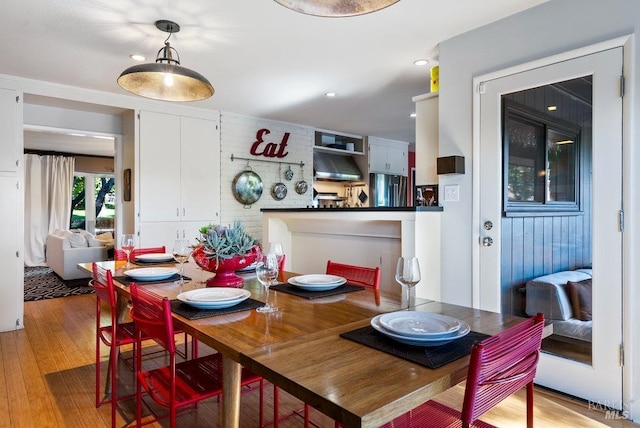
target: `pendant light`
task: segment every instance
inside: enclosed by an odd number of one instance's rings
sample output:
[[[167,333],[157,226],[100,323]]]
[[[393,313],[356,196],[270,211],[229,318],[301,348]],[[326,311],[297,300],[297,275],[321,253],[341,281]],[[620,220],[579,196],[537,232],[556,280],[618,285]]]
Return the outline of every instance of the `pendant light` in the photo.
[[[283,6],[300,13],[323,17],[346,17],[360,15],[374,12],[389,6],[400,0],[274,0]]]
[[[172,34],[180,31],[180,27],[177,23],[166,20],[155,21],[156,28],[170,34],[164,42],[165,46],[158,51],[155,63],[150,63],[132,66],[121,73],[117,81],[122,88],[137,95],[148,98],[167,101],[197,101],[211,97],[214,93],[214,89],[210,82],[202,75],[190,69],[180,66],[180,59],[177,51],[170,46],[169,39]]]

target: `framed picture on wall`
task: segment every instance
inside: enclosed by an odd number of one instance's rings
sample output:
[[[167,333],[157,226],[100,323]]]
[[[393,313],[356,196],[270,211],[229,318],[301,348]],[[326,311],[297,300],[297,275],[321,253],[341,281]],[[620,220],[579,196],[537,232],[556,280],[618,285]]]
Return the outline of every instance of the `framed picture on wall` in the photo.
[[[126,201],[131,201],[131,169],[128,168],[123,170],[123,200]]]

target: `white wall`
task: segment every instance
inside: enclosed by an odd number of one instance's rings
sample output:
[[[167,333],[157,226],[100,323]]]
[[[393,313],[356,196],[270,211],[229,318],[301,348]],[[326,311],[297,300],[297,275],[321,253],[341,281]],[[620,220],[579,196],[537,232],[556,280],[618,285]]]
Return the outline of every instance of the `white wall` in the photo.
[[[442,202],[444,213],[442,220],[442,297],[444,301],[467,305],[472,303],[472,251],[477,233],[472,228],[472,89],[473,77],[633,33],[640,27],[640,0],[552,0],[537,7],[440,43],[439,58],[440,67],[439,124],[439,156],[461,155],[466,157],[466,175],[440,176],[440,185],[460,184],[460,202]],[[625,122],[627,126],[624,139],[624,202],[626,222],[625,235],[625,326],[640,326],[640,313],[635,309],[640,303],[640,295],[637,284],[640,284],[640,269],[637,262],[640,258],[640,226],[640,198],[631,197],[640,191],[640,170],[632,165],[640,165],[640,151],[637,146],[640,134],[640,121],[635,120],[633,112],[638,110],[638,98],[634,90],[639,80],[639,44],[635,40],[631,54],[627,61],[631,68],[625,72],[627,80]],[[631,406],[636,420],[640,420],[640,407],[638,397],[640,391],[640,353],[636,350],[640,346],[637,329],[625,330],[625,351],[627,358],[625,369],[626,384],[632,388],[625,393],[626,406]]]
[[[262,223],[261,208],[293,208],[310,206],[312,199],[313,169],[312,160],[314,140],[314,128],[244,116],[224,111],[221,115],[221,220],[222,224],[231,224],[237,219],[241,219],[247,231],[258,240],[262,240]],[[235,199],[232,190],[232,184],[236,175],[246,169],[247,160],[231,160],[231,156],[256,159],[249,162],[251,169],[261,177],[263,184],[263,192],[261,198],[250,207],[246,207]],[[286,149],[287,155],[282,158],[269,158],[251,155],[250,150],[257,137],[257,132],[263,128],[271,131],[262,138],[267,142],[281,143],[285,133],[290,133]],[[271,196],[271,188],[275,182],[284,182],[288,190],[285,198],[278,201]],[[295,190],[295,183],[303,178],[299,162],[304,162],[304,179],[308,184],[308,191],[300,196]],[[290,166],[294,173],[293,180],[287,181],[283,176],[289,165],[283,163],[279,165],[279,161],[297,163]]]

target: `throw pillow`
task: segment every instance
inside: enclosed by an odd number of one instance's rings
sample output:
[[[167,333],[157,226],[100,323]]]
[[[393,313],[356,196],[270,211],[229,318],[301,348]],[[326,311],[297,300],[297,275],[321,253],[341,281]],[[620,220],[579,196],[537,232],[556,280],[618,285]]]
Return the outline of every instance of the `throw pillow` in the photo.
[[[100,240],[92,236],[91,237],[87,237],[85,238],[90,248],[91,247],[102,247],[106,245],[105,241]]]
[[[72,248],[76,248],[87,247],[88,245],[87,240],[79,233],[68,232],[67,234],[66,232],[64,237],[68,239]]]
[[[579,282],[567,281],[567,289],[573,310],[573,317],[582,321],[592,321],[592,279],[587,279]]]
[[[113,240],[113,235],[110,233],[112,232],[103,232],[105,233],[98,234],[94,237],[97,239],[104,241],[109,241]]]

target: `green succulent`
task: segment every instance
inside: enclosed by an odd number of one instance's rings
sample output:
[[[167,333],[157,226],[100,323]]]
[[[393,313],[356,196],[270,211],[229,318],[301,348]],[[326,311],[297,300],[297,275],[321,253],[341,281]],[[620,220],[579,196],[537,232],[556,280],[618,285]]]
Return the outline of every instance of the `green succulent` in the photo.
[[[241,221],[237,220],[230,226],[209,224],[200,228],[201,239],[199,241],[205,255],[210,259],[216,259],[216,267],[217,269],[221,260],[227,260],[239,255],[243,256],[249,253],[253,247],[257,244],[256,240],[245,232],[244,227]]]

